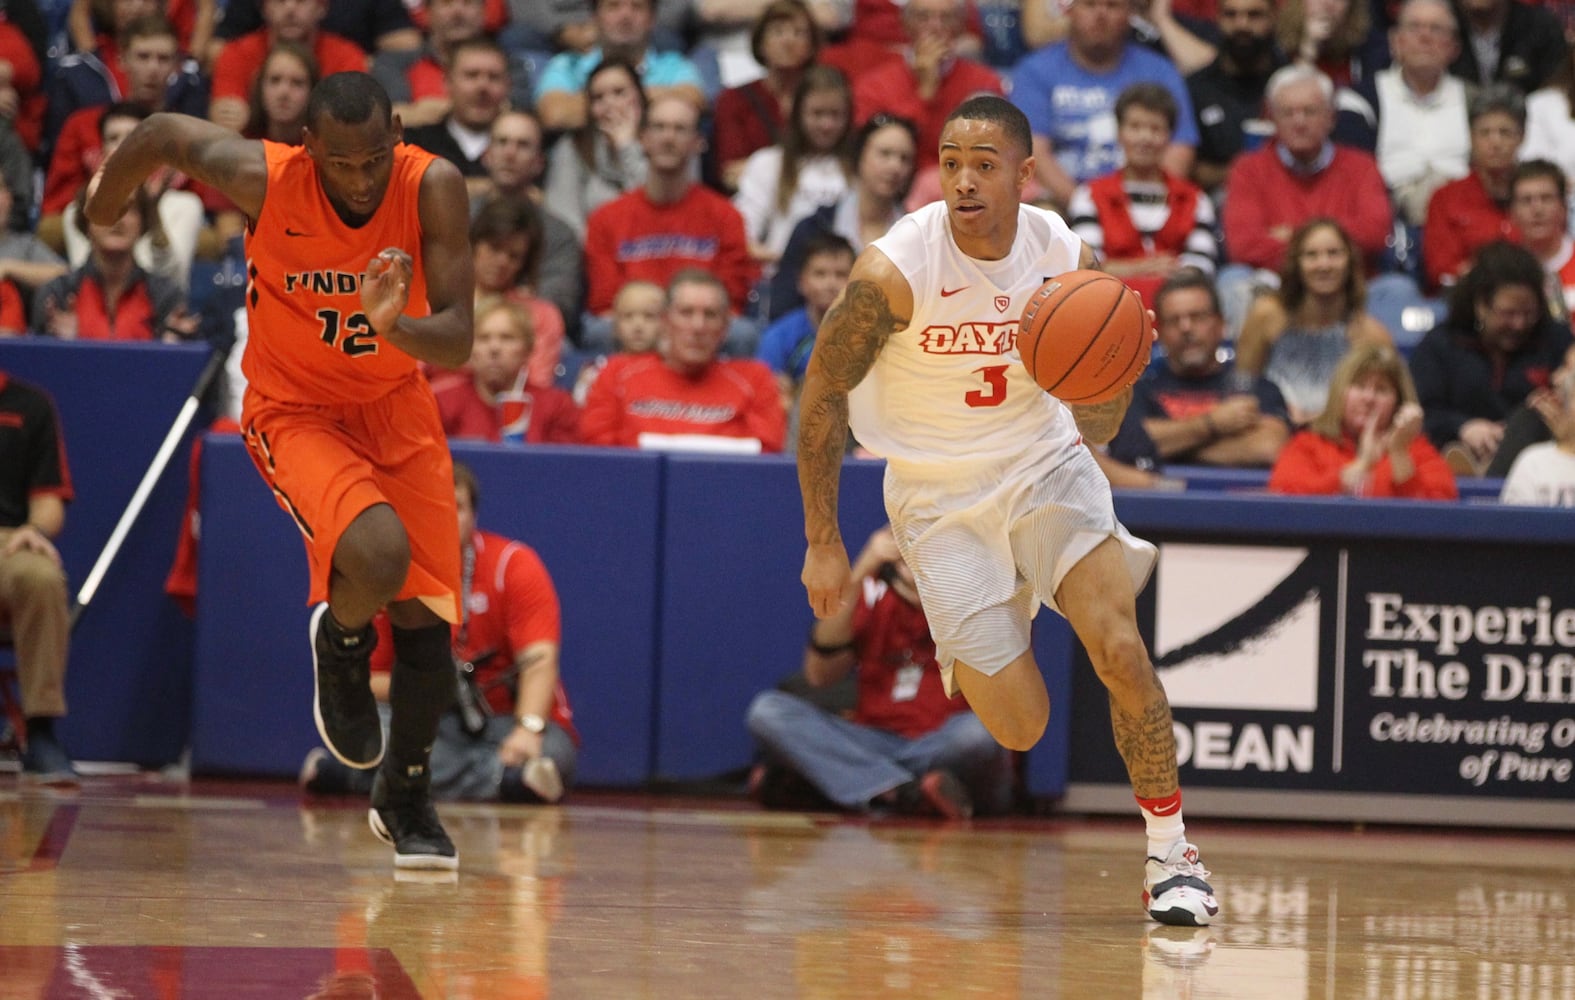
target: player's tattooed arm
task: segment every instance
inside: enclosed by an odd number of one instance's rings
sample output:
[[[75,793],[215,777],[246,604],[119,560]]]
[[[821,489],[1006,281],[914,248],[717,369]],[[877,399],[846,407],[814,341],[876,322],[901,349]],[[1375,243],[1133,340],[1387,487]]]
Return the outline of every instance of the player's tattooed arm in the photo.
[[[1118,431],[1133,395],[1133,391],[1130,386],[1113,399],[1103,403],[1088,405],[1070,405],[1077,426],[1084,439],[1092,445],[1103,445],[1113,439]]]
[[[140,122],[99,169],[90,183],[85,211],[89,220],[106,226],[117,220],[134,191],[153,171],[162,166],[171,167],[221,191],[253,220],[258,216],[266,189],[267,169],[263,145],[205,120],[181,114],[161,111]]]
[[[892,334],[906,326],[912,295],[907,282],[885,256],[872,250],[861,256],[845,289],[828,311],[819,328],[800,400],[799,475],[805,510],[806,539],[813,545],[841,542],[837,516],[840,470],[848,433],[848,393],[864,379]]]
[[[1078,269],[1103,271],[1102,261],[1099,254],[1088,243],[1083,243],[1080,251]]]

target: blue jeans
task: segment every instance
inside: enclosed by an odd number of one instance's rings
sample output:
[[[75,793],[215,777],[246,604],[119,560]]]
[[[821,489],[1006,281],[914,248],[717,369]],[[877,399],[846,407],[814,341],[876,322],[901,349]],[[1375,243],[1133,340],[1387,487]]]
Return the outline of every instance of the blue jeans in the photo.
[[[504,713],[489,718],[485,732],[474,738],[465,731],[456,712],[448,711],[441,717],[429,764],[432,797],[439,801],[498,801],[504,768],[496,753],[516,724],[512,714]],[[577,768],[577,749],[569,733],[550,721],[543,737],[543,756],[551,758],[557,766],[566,791],[573,787]],[[386,733],[389,713],[386,703],[379,705]],[[373,770],[363,772],[369,784]]]
[[[873,798],[937,769],[950,770],[968,789],[978,813],[1000,813],[1011,807],[1012,771],[1010,753],[993,738],[973,712],[955,713],[939,728],[916,739],[855,723],[827,712],[792,694],[768,690],[752,700],[746,720],[753,737],[770,759],[797,772],[831,800],[848,809],[865,809]]]

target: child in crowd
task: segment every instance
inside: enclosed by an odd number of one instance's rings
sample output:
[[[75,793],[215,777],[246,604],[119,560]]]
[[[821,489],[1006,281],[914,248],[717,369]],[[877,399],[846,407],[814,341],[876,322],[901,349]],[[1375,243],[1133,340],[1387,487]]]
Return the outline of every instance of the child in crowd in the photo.
[[[666,293],[660,286],[648,281],[636,280],[622,285],[614,300],[612,334],[619,353],[637,354],[656,351],[662,331],[662,317],[665,307]],[[584,363],[574,381],[573,398],[582,407],[591,386],[606,364],[608,355],[597,355]]]
[[[817,233],[807,241],[797,281],[798,291],[805,305],[786,314],[765,330],[755,357],[768,365],[776,376],[781,391],[784,410],[793,415],[802,382],[815,341],[815,334],[825,314],[847,283],[855,256],[854,249],[844,237],[828,231]]]

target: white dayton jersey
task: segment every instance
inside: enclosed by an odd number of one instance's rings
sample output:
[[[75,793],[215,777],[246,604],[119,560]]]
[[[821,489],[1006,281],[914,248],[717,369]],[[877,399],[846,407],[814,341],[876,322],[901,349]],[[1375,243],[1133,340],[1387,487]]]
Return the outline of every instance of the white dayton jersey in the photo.
[[[961,252],[952,236],[945,202],[934,202],[900,219],[886,235],[871,244],[887,256],[909,282],[913,297],[913,316],[905,329],[891,335],[866,377],[850,394],[849,423],[860,444],[882,457],[905,464],[948,464],[956,460],[987,461],[1019,455],[1032,444],[1053,451],[1075,446],[1080,438],[1070,411],[1033,381],[1023,366],[1016,345],[1021,311],[1046,279],[1077,268],[1082,244],[1056,213],[1020,205],[1017,232],[1010,254],[998,261],[979,261]]]

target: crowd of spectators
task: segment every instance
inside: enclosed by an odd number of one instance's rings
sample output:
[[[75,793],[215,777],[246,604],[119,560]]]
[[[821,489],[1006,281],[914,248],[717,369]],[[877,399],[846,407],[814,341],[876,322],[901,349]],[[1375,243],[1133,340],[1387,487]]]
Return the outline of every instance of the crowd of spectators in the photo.
[[[1129,436],[1102,459],[1123,486],[1162,482],[1164,462],[1270,466],[1268,425],[1303,430],[1324,410],[1332,376],[1349,349],[1387,343],[1414,366],[1426,434],[1461,474],[1491,469],[1498,423],[1549,382],[1575,297],[1567,171],[1575,166],[1575,61],[1555,10],[1532,0],[1230,0],[1151,3],[1117,0],[993,5],[988,30],[974,0],[580,0],[542,5],[501,0],[226,0],[171,3],[12,0],[0,29],[0,180],[9,231],[0,243],[0,334],[150,340],[194,339],[228,327],[206,315],[217,271],[244,267],[244,217],[213,192],[178,174],[155,177],[117,227],[84,227],[75,204],[97,163],[145,116],[170,109],[204,116],[256,138],[299,143],[305,95],[324,74],[371,71],[391,94],[408,140],[458,164],[471,191],[478,299],[508,301],[464,371],[430,373],[451,407],[455,436],[637,445],[642,434],[608,431],[605,415],[580,423],[600,373],[640,366],[618,356],[649,354],[670,372],[701,364],[674,362],[670,282],[690,268],[713,274],[726,294],[725,334],[708,366],[759,357],[778,375],[780,416],[791,429],[796,382],[819,318],[845,278],[837,235],[856,255],[903,213],[940,195],[933,158],[944,117],[966,95],[1004,92],[1030,119],[1037,167],[1027,197],[1056,209],[1152,307],[1163,284],[1193,270],[1179,297],[1211,304],[1220,329],[1197,307],[1161,321],[1162,341],[1196,341],[1152,369],[1174,381],[1141,399]],[[1498,280],[1468,281],[1484,245],[1522,246],[1547,274],[1536,303],[1520,303],[1536,336],[1517,346],[1491,347],[1502,314],[1454,295]],[[647,412],[712,414],[692,375],[679,374],[668,397],[639,404]],[[1451,378],[1472,364],[1489,369],[1488,386],[1461,403]],[[792,449],[792,437],[753,423],[747,437],[765,450]],[[729,436],[730,417],[662,434]],[[521,400],[529,412],[563,414],[519,434]],[[520,344],[530,345],[523,368],[507,373]]]

